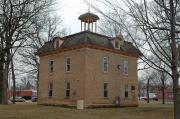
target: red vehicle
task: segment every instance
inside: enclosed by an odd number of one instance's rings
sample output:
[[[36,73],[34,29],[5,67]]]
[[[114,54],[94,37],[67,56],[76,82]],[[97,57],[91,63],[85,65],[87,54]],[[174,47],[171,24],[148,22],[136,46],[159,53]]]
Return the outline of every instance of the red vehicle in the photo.
[[[29,90],[16,90],[15,94],[17,97],[21,97],[27,100],[31,100],[31,98],[37,96],[37,91]],[[13,93],[13,91],[8,91],[9,97],[12,97]]]

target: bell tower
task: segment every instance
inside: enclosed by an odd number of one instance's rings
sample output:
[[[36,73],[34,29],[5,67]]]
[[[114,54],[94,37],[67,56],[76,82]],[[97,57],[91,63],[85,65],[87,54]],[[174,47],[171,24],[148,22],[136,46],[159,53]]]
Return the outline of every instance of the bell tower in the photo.
[[[83,31],[87,31],[96,32],[97,30],[97,20],[99,20],[99,17],[96,15],[92,13],[88,12],[87,13],[80,15],[78,19],[81,21],[81,33]]]

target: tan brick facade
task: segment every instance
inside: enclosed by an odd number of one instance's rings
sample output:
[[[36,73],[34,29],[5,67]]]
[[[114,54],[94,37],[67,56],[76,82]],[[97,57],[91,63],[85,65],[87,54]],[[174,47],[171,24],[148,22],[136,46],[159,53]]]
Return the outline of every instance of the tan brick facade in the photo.
[[[80,49],[69,50],[50,55],[40,56],[40,74],[38,94],[38,104],[61,105],[76,105],[77,100],[84,100],[85,107],[91,106],[108,105],[114,105],[115,99],[120,96],[120,101],[121,105],[138,106],[137,95],[137,57],[126,56],[116,53],[90,48],[78,48]],[[103,72],[103,57],[108,57],[108,72]],[[66,59],[68,56],[71,60],[71,71],[66,73]],[[123,61],[128,61],[128,76],[123,73]],[[48,84],[51,82],[53,85],[52,98],[49,98],[48,93]],[[70,96],[67,100],[66,95],[66,82],[70,82]],[[49,63],[50,59],[54,61],[54,71],[51,73],[49,73]],[[104,98],[104,83],[108,83],[108,97]],[[125,98],[125,87],[126,83],[128,86],[128,97]],[[136,90],[132,90],[134,86]]]

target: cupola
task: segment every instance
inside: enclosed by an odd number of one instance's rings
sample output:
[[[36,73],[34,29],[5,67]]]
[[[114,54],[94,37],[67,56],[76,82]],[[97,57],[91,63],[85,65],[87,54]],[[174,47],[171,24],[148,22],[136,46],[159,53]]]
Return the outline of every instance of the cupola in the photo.
[[[92,13],[88,12],[87,13],[80,15],[78,19],[81,20],[81,31],[85,31],[88,30],[86,31],[96,32],[97,30],[97,20],[99,20],[99,17],[96,15]]]

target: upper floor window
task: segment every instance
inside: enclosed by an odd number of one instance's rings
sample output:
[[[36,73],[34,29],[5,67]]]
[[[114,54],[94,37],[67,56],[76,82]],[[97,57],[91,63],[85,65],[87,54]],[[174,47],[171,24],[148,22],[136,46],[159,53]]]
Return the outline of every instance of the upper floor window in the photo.
[[[119,48],[119,42],[117,41],[115,41],[115,48]]]
[[[104,83],[104,97],[108,97],[108,83]]]
[[[49,62],[49,71],[51,74],[54,70],[54,61],[52,60],[50,61]]]
[[[128,75],[128,61],[124,61],[123,64],[123,73],[126,75]]]
[[[59,41],[57,39],[56,44],[56,48],[60,47],[59,46]]]
[[[70,72],[71,70],[71,58],[67,57],[69,58],[66,58],[66,72]]]
[[[52,97],[53,93],[53,83],[49,83],[48,88],[48,97]]]
[[[128,85],[126,83],[125,88],[125,97],[128,97]]]
[[[104,57],[103,60],[103,70],[104,72],[108,72],[108,57]]]
[[[70,82],[66,82],[66,98],[69,98],[70,96]]]

